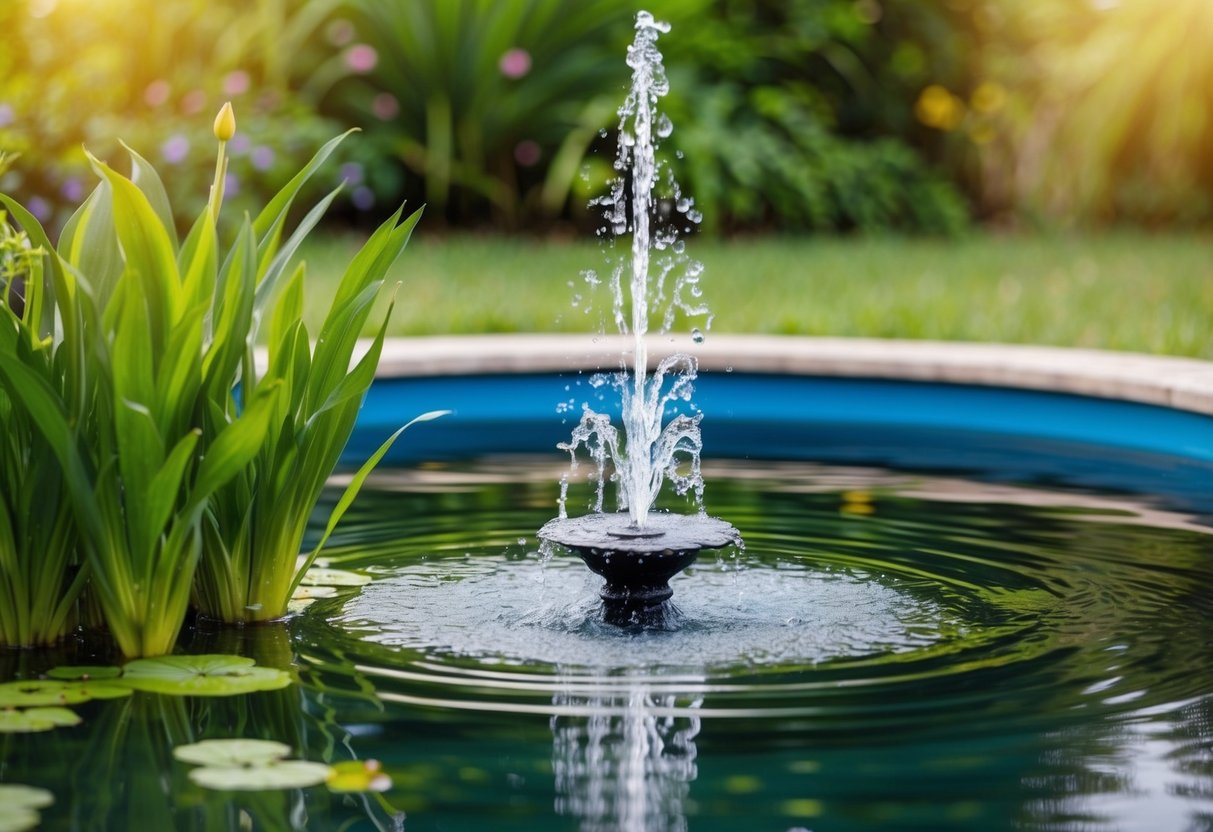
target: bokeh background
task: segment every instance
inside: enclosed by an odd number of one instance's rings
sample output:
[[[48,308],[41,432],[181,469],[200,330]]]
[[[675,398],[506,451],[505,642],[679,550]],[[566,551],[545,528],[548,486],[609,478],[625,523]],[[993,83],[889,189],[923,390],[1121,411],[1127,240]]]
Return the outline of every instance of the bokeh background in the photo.
[[[673,89],[666,103],[683,157],[671,162],[714,230],[957,232],[971,223],[1202,224],[1213,216],[1213,4],[1206,0],[668,0],[642,3],[675,29],[663,42]],[[222,101],[232,99],[241,120],[228,189],[235,199],[262,203],[326,138],[350,126],[363,128],[329,178],[349,182],[338,220],[357,223],[406,198],[428,202],[430,223],[539,231],[579,220],[586,200],[610,174],[610,128],[628,74],[622,58],[635,8],[615,0],[8,0],[0,5],[0,147],[22,155],[0,183],[49,219],[60,216],[92,185],[81,147],[115,160],[118,138],[169,170],[175,205],[189,217],[204,198],[211,165],[210,118]]]

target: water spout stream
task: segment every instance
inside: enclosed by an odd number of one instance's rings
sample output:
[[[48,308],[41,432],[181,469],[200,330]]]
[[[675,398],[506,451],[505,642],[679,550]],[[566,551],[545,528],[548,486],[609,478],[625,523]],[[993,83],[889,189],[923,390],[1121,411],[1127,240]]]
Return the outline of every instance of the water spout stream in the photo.
[[[619,174],[609,194],[593,203],[606,208],[607,228],[616,237],[631,233],[630,259],[618,262],[611,279],[615,323],[621,333],[633,335],[632,366],[616,378],[621,395],[623,432],[621,436],[608,417],[586,406],[569,442],[559,445],[576,459],[577,448],[584,446],[596,464],[598,481],[596,510],[603,510],[603,484],[608,464],[613,464],[620,509],[627,510],[633,526],[642,527],[667,477],[680,495],[693,490],[701,510],[703,482],[698,464],[701,447],[700,415],[679,414],[663,425],[666,405],[690,401],[698,365],[692,355],[674,354],[659,362],[650,377],[648,343],[650,311],[661,313],[661,331],[669,331],[679,311],[689,316],[708,315],[698,284],[703,266],[687,257],[676,221],[697,222],[692,200],[682,197],[668,170],[657,164],[658,141],[671,135],[670,119],[657,109],[658,100],[668,92],[668,83],[656,39],[670,28],[643,11],[637,14],[636,35],[626,58],[632,70],[631,90],[619,110],[618,155],[614,165]],[[654,193],[661,176],[672,197],[674,221],[655,229],[657,209]]]

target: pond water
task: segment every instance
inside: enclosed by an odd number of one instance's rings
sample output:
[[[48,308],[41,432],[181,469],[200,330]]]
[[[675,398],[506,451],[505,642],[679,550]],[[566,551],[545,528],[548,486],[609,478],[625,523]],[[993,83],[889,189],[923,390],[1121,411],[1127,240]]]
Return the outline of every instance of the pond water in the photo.
[[[541,556],[533,532],[554,512],[560,461],[517,457],[424,464],[381,471],[348,517],[327,556],[333,565],[372,574],[374,583],[313,604],[284,627],[193,633],[189,650],[245,652],[264,664],[294,667],[298,682],[289,689],[211,700],[150,696],[80,705],[83,724],[42,734],[0,736],[0,781],[45,785],[58,799],[43,814],[45,829],[127,829],[684,830],[1026,829],[1030,830],[1207,829],[1213,824],[1213,544],[1206,514],[1187,497],[1150,497],[1053,481],[1009,482],[974,469],[946,473],[809,462],[717,461],[706,467],[709,509],[743,531],[746,549],[706,555],[674,581],[676,610],[661,630],[623,631],[597,623],[597,579],[572,555]],[[379,759],[394,782],[384,794],[348,796],[312,789],[241,794],[201,790],[170,755],[174,745],[219,735],[282,739],[313,760]],[[8,654],[5,679],[61,659],[41,654]],[[1158,477],[1174,470],[1160,457]]]

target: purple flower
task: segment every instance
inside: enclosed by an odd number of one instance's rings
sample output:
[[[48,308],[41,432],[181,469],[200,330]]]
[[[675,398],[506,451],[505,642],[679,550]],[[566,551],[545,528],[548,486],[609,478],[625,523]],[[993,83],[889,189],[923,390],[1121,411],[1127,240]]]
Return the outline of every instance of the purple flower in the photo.
[[[240,180],[233,174],[227,173],[224,179],[224,197],[225,201],[240,193]]]
[[[85,186],[79,179],[72,177],[64,181],[60,188],[60,193],[65,200],[75,203],[80,201],[85,196]]]
[[[180,163],[185,160],[190,148],[190,141],[183,135],[178,133],[172,136],[161,145],[161,153],[162,157],[166,163],[175,165]]]
[[[251,163],[256,170],[263,171],[267,170],[272,167],[275,159],[275,153],[269,146],[257,146],[250,154]]]
[[[345,54],[345,61],[348,67],[355,72],[366,73],[374,69],[378,62],[378,53],[372,46],[365,44],[355,44],[348,49]]]
[[[355,208],[361,211],[366,211],[371,209],[375,203],[375,197],[373,192],[366,186],[359,186],[352,191],[351,196],[351,202]]]
[[[4,103],[0,103],[0,128],[2,128],[12,124],[15,119],[15,113],[13,108],[10,104]]]
[[[362,183],[364,178],[364,168],[359,162],[347,162],[342,165],[340,169],[340,178],[352,185],[356,185]]]
[[[511,79],[517,79],[526,75],[531,70],[532,60],[528,51],[520,48],[513,48],[506,51],[499,60],[499,69],[504,76]]]
[[[245,133],[237,133],[228,144],[228,149],[231,154],[237,156],[247,153],[251,147],[251,140]]]
[[[50,218],[53,209],[50,203],[45,199],[39,196],[33,196],[27,202],[26,207],[33,216],[41,222],[45,222]]]

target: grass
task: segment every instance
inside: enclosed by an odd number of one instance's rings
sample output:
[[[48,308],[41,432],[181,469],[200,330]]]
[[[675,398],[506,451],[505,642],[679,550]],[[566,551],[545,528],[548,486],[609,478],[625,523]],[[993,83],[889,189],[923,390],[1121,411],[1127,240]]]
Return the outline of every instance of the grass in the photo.
[[[981,234],[958,240],[875,238],[755,238],[721,241],[691,239],[687,249],[705,264],[704,293],[716,315],[713,332],[920,338],[1052,344],[1213,358],[1213,235],[1117,231],[1088,236],[1008,236]],[[589,308],[571,305],[575,292],[586,293],[579,273],[586,268],[603,269],[604,257],[596,242],[474,236],[428,237],[423,220],[418,235],[389,278],[404,281],[389,333],[395,335],[463,334],[493,332],[584,332],[599,328],[610,299],[600,292]],[[306,248],[313,301],[326,298],[361,239],[353,236],[320,236]],[[314,332],[323,303],[308,303],[309,326]]]

